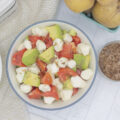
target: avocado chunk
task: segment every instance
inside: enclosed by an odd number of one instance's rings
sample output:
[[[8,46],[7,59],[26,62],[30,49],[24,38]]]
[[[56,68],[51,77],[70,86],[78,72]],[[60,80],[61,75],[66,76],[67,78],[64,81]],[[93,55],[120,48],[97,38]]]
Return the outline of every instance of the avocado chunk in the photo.
[[[66,89],[73,89],[73,87],[71,83],[70,79],[66,80],[63,84],[63,88]]]
[[[29,37],[28,36],[24,39],[29,40]]]
[[[37,56],[38,58],[39,52],[37,49],[31,49],[29,50],[28,50],[24,53],[22,58],[22,62],[27,66],[34,64],[36,61]]]
[[[88,68],[90,61],[90,55],[85,56],[81,54],[74,54],[74,59],[76,62],[77,68],[83,69],[83,70]]]
[[[74,68],[71,69],[76,72],[76,68],[77,69],[75,66]]]
[[[77,34],[77,32],[73,29],[72,28],[69,32],[70,35],[72,36],[76,36]]]
[[[62,36],[62,30],[58,24],[56,24],[51,26],[46,27],[47,31],[48,30],[50,36],[54,41],[57,37],[58,38],[62,39],[63,34]]]
[[[63,34],[66,34],[68,32],[65,30],[63,30]]]
[[[52,46],[50,47],[45,51],[39,55],[40,60],[41,60],[46,63],[47,63],[47,64],[51,62],[51,60],[54,56],[55,55],[54,51],[54,47]]]
[[[32,86],[37,87],[40,85],[40,77],[38,75],[31,72],[27,71],[24,76],[23,82],[24,84]]]

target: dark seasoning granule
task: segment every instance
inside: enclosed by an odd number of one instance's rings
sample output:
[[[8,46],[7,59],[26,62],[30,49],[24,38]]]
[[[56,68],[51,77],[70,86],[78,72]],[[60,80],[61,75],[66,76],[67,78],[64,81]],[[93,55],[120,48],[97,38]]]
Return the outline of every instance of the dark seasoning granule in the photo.
[[[101,70],[104,74],[105,75],[111,79],[114,80],[120,80],[120,43],[112,43],[104,47],[100,53],[99,58],[99,65],[101,69]]]

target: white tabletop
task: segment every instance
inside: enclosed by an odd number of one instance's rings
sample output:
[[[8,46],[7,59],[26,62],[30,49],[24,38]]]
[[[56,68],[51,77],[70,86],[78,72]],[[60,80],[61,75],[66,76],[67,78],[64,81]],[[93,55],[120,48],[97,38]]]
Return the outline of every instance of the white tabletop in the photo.
[[[66,116],[65,120],[88,120],[120,120],[120,82],[116,82],[111,80],[109,80],[103,76],[102,75],[98,69],[98,72],[96,80],[92,88],[86,96],[80,101],[81,103],[81,110],[77,112],[78,111],[72,111],[71,113],[71,117],[67,118]],[[58,10],[56,18],[62,20],[67,21],[74,24],[79,27],[85,32],[86,32],[92,41],[98,54],[100,49],[108,42],[115,40],[120,40],[120,30],[114,33],[111,33],[104,30],[100,28],[96,25],[93,23],[92,23],[82,16],[78,14],[76,14],[70,11],[65,5],[63,1],[64,0],[61,0]],[[46,120],[45,118],[41,117],[37,114],[30,113],[30,116],[31,120]],[[38,113],[36,112],[32,111],[35,113]],[[29,106],[28,109],[30,109]],[[75,112],[74,114],[72,113]]]

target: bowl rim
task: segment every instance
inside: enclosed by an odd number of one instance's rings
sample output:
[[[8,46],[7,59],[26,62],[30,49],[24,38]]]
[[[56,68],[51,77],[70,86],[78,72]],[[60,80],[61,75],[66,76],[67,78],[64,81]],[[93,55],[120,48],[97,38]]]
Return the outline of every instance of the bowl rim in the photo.
[[[9,83],[12,89],[15,93],[22,101],[31,106],[35,108],[43,110],[47,110],[51,111],[64,109],[70,107],[80,101],[89,91],[93,85],[94,82],[96,77],[98,65],[97,67],[97,56],[96,51],[92,42],[88,36],[85,32],[75,25],[71,23],[61,20],[58,20],[52,19],[50,20],[45,20],[36,22],[28,26],[21,31],[15,38],[11,44],[7,54],[6,65],[6,72],[8,80]],[[19,95],[13,86],[11,82],[10,75],[9,77],[8,65],[8,61],[9,55],[14,44],[21,34],[22,34],[28,29],[35,25],[43,23],[44,23],[46,22],[53,22],[64,23],[70,25],[75,28],[76,28],[86,36],[92,47],[94,52],[96,64],[95,65],[95,73],[92,81],[89,87],[83,95],[78,99],[72,103],[63,107],[55,108],[47,108],[39,107],[28,102],[22,97]]]

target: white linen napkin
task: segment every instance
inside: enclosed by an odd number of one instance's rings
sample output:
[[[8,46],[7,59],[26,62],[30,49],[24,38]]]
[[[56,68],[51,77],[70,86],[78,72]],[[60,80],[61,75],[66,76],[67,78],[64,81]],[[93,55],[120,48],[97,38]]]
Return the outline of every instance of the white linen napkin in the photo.
[[[16,0],[17,2],[17,9],[15,13],[5,20],[0,24],[0,53],[2,57],[3,64],[3,69],[2,80],[0,84],[0,119],[3,120],[27,120],[29,119],[27,113],[27,111],[24,104],[15,94],[11,89],[6,76],[5,68],[5,64],[7,53],[11,43],[19,32],[29,25],[37,21],[49,19],[53,18],[54,15],[56,11],[57,5],[59,1],[60,0]]]

